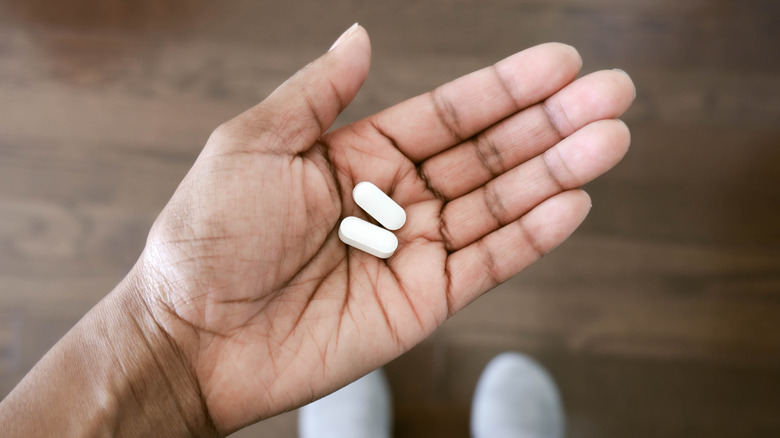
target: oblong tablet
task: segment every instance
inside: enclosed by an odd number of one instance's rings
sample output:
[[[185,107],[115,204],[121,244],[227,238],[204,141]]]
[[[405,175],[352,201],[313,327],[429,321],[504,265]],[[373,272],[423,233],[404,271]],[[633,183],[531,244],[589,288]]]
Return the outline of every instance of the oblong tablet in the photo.
[[[398,241],[395,235],[389,231],[356,217],[351,216],[346,218],[340,223],[338,234],[342,242],[375,256],[384,259],[393,255],[398,245]]]
[[[353,188],[353,198],[358,205],[372,217],[386,228],[390,230],[396,230],[400,228],[405,224],[406,216],[404,209],[394,201],[374,184],[369,182],[360,182]]]

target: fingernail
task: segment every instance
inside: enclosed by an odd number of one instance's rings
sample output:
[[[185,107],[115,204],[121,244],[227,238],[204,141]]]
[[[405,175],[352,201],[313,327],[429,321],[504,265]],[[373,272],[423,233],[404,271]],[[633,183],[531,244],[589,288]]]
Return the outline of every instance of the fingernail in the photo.
[[[630,76],[627,72],[623,70],[618,68],[614,68],[613,70],[624,74],[630,78]],[[636,88],[634,88],[633,97],[633,99],[636,99]]]
[[[356,22],[343,33],[333,44],[328,51],[329,52],[333,50],[338,46],[345,41],[354,33],[358,26],[358,23]]]

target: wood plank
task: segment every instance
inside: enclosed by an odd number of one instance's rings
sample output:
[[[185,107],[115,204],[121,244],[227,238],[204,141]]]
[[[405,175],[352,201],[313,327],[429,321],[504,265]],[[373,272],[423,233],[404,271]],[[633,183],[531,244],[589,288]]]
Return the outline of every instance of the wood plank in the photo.
[[[560,254],[553,253],[538,265],[481,298],[445,324],[442,336],[463,339],[478,338],[483,335],[534,338],[539,343],[548,343],[573,354],[577,353],[658,360],[694,360],[723,364],[748,364],[761,367],[777,367],[780,363],[780,308],[776,293],[780,286],[780,254],[745,251],[702,249],[679,244],[636,241],[577,235],[561,248]]]
[[[351,22],[360,21],[371,33],[374,55],[372,71],[364,89],[336,124],[347,123],[539,42],[554,40],[575,44],[585,58],[584,73],[617,66],[629,71],[638,87],[637,101],[624,118],[632,128],[632,149],[618,168],[586,187],[595,203],[589,218],[571,240],[530,269],[468,307],[419,346],[386,367],[394,391],[398,436],[467,436],[470,396],[483,365],[498,352],[518,349],[539,358],[559,381],[568,405],[571,437],[652,436],[773,436],[780,433],[780,367],[780,148],[780,57],[773,56],[780,41],[780,3],[770,0],[737,3],[725,0],[507,0],[386,3],[343,1],[297,3],[242,1],[217,4],[203,0],[139,1],[40,0],[0,1],[0,230],[0,396],[6,394],[41,355],[125,274],[141,250],[149,227],[217,125],[262,99],[293,72],[321,53]],[[244,430],[234,436],[296,436],[294,411]]]

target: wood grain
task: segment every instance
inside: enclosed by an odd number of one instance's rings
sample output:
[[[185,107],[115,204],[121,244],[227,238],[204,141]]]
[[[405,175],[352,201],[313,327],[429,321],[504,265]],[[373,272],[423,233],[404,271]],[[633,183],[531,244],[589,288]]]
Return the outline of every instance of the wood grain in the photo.
[[[359,20],[371,33],[374,57],[371,75],[360,95],[337,122],[342,125],[537,43],[556,40],[576,45],[585,60],[584,72],[619,67],[631,73],[639,92],[634,106],[624,118],[632,129],[632,149],[619,167],[586,187],[595,203],[590,217],[572,239],[532,268],[472,304],[419,346],[386,367],[395,396],[396,436],[468,436],[469,402],[480,371],[493,355],[505,350],[525,351],[542,361],[559,381],[568,411],[570,437],[714,437],[780,435],[780,152],[780,26],[780,4],[775,1],[570,0],[381,2],[160,1],[78,0],[0,0],[0,395],[5,395],[60,336],[123,277],[141,250],[148,228],[196,157],[212,129],[265,96],[301,66],[319,54],[351,23]],[[295,413],[289,413],[238,432],[235,436],[295,436]]]

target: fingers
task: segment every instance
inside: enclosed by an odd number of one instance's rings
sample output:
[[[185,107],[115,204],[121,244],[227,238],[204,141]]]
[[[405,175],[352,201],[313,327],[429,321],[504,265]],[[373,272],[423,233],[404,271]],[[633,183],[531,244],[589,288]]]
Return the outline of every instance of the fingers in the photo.
[[[458,250],[470,244],[488,233],[516,220],[546,199],[558,193],[579,187],[602,174],[618,163],[628,149],[630,138],[629,130],[623,122],[611,119],[595,122],[579,130],[542,154],[514,168],[480,188],[447,204],[442,212],[442,232],[449,250]]]
[[[531,48],[509,57],[490,67],[477,71],[440,87],[428,93],[418,96],[379,113],[369,120],[377,130],[393,141],[403,153],[413,161],[420,161],[459,143],[514,113],[547,98],[575,78],[581,66],[581,59],[573,47],[557,43],[548,43]]]
[[[521,163],[539,154],[582,127],[597,120],[617,118],[627,110],[633,100],[634,85],[625,73],[613,70],[596,72],[574,81],[542,103],[533,106],[490,128],[472,139],[432,157],[422,163],[421,170],[434,190],[446,199],[454,199],[473,190]]]
[[[366,31],[359,25],[345,32],[338,46],[305,67],[285,82],[261,103],[243,113],[220,128],[231,136],[237,132],[254,139],[249,145],[244,142],[225,142],[224,146],[291,154],[296,154],[309,148],[331,125],[339,114],[352,100],[365,80],[370,66],[370,43]]]
[[[447,260],[447,272],[449,277],[448,308],[450,314],[457,312],[484,292],[507,280],[534,262],[560,244],[576,229],[586,216],[590,208],[590,197],[580,189],[561,193],[545,201],[518,220],[503,227],[449,256]]]

